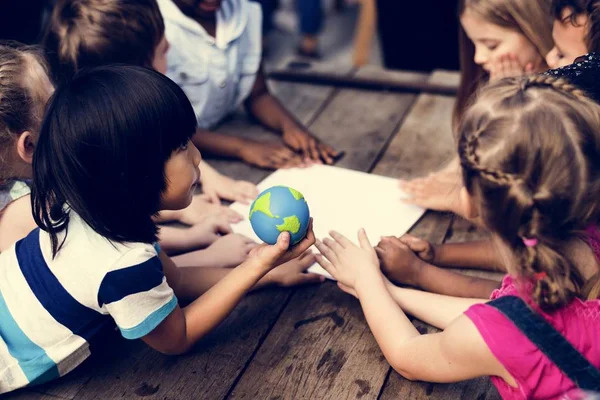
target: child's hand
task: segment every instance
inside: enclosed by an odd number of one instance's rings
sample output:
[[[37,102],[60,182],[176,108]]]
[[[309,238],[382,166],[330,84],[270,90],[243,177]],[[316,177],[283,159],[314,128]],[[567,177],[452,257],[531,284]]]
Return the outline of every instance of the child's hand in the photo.
[[[399,181],[399,187],[408,197],[404,198],[402,201],[408,204],[413,204],[424,208],[442,211],[451,211],[460,214],[463,212],[463,206],[460,197],[460,190],[462,186],[462,182],[458,171],[443,171],[432,173],[427,176],[408,181],[402,180]]]
[[[279,235],[277,243],[273,245],[262,244],[252,250],[249,255],[248,261],[259,267],[268,269],[264,272],[267,272],[278,266],[298,257],[308,250],[315,242],[315,238],[312,226],[312,218],[311,218],[306,235],[301,241],[290,248],[290,236],[289,232],[284,232]]]
[[[193,226],[188,229],[188,233],[191,241],[190,246],[192,247],[205,247],[210,245],[222,236],[232,233],[232,232],[227,215],[215,215],[213,216],[207,217],[200,223]]]
[[[301,158],[291,150],[283,144],[262,142],[247,141],[240,153],[240,158],[247,163],[253,165],[263,168],[272,169],[300,167],[304,167],[305,164]]]
[[[419,286],[419,274],[422,268],[424,262],[412,251],[410,247],[397,238],[393,237],[384,237],[380,242],[375,249],[381,263],[381,268],[385,275],[395,282],[416,287]]]
[[[423,239],[413,236],[409,234],[405,234],[398,239],[407,246],[421,259],[429,263],[434,263],[436,253],[435,250],[435,246],[429,242]]]
[[[238,266],[246,260],[251,250],[259,245],[251,239],[245,236],[239,234],[231,233],[216,239],[206,250],[207,257],[210,257],[210,264],[216,267],[230,268]]]
[[[283,287],[290,287],[300,285],[323,282],[325,279],[324,277],[313,273],[307,273],[306,271],[316,260],[315,256],[311,251],[307,251],[299,257],[277,267],[269,272],[266,276],[268,282]]]
[[[329,146],[322,143],[316,138],[300,126],[294,126],[290,128],[284,129],[282,136],[284,143],[297,152],[299,152],[305,161],[319,163],[333,164],[334,160],[339,154]]]
[[[322,242],[317,240],[316,246],[322,255],[317,255],[317,262],[339,282],[349,288],[355,288],[356,281],[364,274],[381,274],[376,253],[369,241],[364,230],[362,228],[358,234],[358,239],[361,247],[356,246],[349,240],[342,235],[334,231],[330,232],[330,234],[334,240],[327,238]]]
[[[491,65],[490,74],[490,80],[492,81],[510,77],[516,77],[533,72],[533,64],[529,62],[526,66],[522,66],[517,57],[512,54],[504,54],[494,60]]]
[[[245,181],[238,181],[219,173],[215,170],[211,170],[208,172],[202,174],[201,180],[203,193],[209,198],[211,203],[220,205],[220,201],[221,199],[233,201],[238,201],[246,205],[258,195],[258,191],[256,187],[253,183]]]
[[[203,223],[206,218],[211,217],[223,217],[230,223],[235,223],[240,221],[244,218],[239,213],[228,207],[224,206],[219,203],[211,203],[207,195],[197,195],[193,197],[192,202],[188,207],[180,211],[178,219],[181,223],[192,226]]]

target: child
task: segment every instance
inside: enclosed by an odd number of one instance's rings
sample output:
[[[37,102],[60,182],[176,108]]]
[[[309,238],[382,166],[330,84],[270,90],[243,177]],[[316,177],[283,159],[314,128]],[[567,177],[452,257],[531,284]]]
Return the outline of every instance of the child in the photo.
[[[155,0],[110,0],[106,1],[94,0],[63,0],[58,3],[54,9],[45,41],[46,49],[55,81],[59,82],[69,78],[76,72],[85,67],[122,63],[151,67],[162,73],[167,72],[167,54],[170,46],[165,37],[163,20]],[[239,216],[227,207],[221,207],[218,199],[247,202],[253,200],[258,193],[254,184],[242,181],[236,181],[219,173],[203,161],[201,168],[203,170],[202,189],[214,206],[207,204],[202,197],[193,199],[198,206],[189,208],[181,212],[171,213],[171,218],[190,225],[198,223],[208,214],[217,209],[219,213],[225,213],[233,223],[239,221]]]
[[[497,281],[467,276],[438,268],[439,267],[455,267],[485,269],[497,271],[507,271],[502,261],[495,259],[492,244],[488,241],[438,245],[433,245],[421,239],[406,235],[398,239],[390,237],[384,238],[377,246],[386,251],[380,252],[382,269],[390,279],[396,282],[418,287],[431,292],[462,297],[488,297],[500,285]],[[594,22],[600,9],[595,2],[585,2],[554,0],[553,5],[554,22],[553,35],[556,45],[547,57],[548,64],[556,69],[548,71],[544,75],[564,78],[585,92],[587,96],[600,103],[600,82],[597,77],[600,72],[600,60],[596,53],[584,54],[590,49],[600,49],[600,24]],[[600,242],[593,235],[586,237],[590,246],[600,248]],[[574,64],[563,66],[564,62],[575,59]]]
[[[600,347],[596,336],[600,326],[600,273],[597,255],[581,239],[582,232],[600,217],[597,199],[600,194],[600,108],[570,84],[544,76],[508,79],[491,85],[482,91],[465,115],[459,128],[459,155],[465,187],[461,193],[471,216],[479,215],[485,226],[493,235],[496,248],[509,271],[500,290],[494,293],[490,304],[481,299],[462,299],[397,288],[386,282],[379,268],[376,250],[369,244],[364,231],[359,232],[360,248],[334,231],[333,239],[316,244],[323,254],[319,261],[338,281],[342,288],[358,297],[370,327],[384,354],[395,370],[409,379],[437,382],[451,382],[489,375],[504,399],[559,398],[578,389],[595,390],[600,389]],[[421,335],[406,316],[405,311],[442,329],[442,333]],[[537,337],[530,332],[533,320],[539,333]]]
[[[459,11],[461,25],[460,38],[461,79],[453,114],[453,126],[458,125],[466,108],[477,89],[488,81],[510,76],[518,76],[528,72],[541,72],[547,69],[544,59],[552,47],[552,27],[550,17],[550,0],[460,0]],[[400,186],[409,197],[407,202],[435,210],[448,211],[464,215],[458,196],[460,185],[457,162],[452,162],[448,167],[429,176],[408,181],[400,180]]]
[[[554,69],[568,65],[573,63],[575,59],[589,52],[596,52],[600,51],[600,4],[595,0],[552,0],[552,12],[554,20],[553,25],[553,37],[555,45],[546,58],[548,65]]]
[[[62,0],[54,10],[46,40],[48,54],[52,62],[55,79],[59,81],[66,80],[82,68],[113,63],[124,63],[151,67],[162,73],[166,73],[166,56],[169,46],[164,36],[164,25],[158,6],[154,0],[135,1],[129,0]],[[220,204],[219,197],[246,202],[257,195],[256,186],[248,182],[234,180],[221,175],[202,160],[201,168],[203,172],[202,183],[203,189],[212,200],[208,202],[204,196],[195,196],[191,205],[183,210],[171,211],[162,211],[155,221],[160,222],[178,221],[190,227],[185,229],[169,226],[162,227],[160,234],[160,246],[168,254],[173,255],[176,264],[232,267],[241,263],[253,244],[249,239],[240,235],[230,235],[229,222],[238,222],[242,217],[231,209]]]
[[[96,334],[112,318],[125,338],[142,340],[155,349],[166,354],[183,354],[221,322],[247,292],[257,285],[275,281],[286,284],[299,282],[289,263],[274,270],[276,266],[300,256],[315,241],[312,229],[300,243],[289,249],[289,233],[281,234],[276,245],[257,247],[246,261],[235,269],[177,268],[162,252],[159,257],[154,247],[158,230],[151,217],[160,209],[180,209],[188,206],[199,178],[200,153],[190,142],[196,126],[193,108],[179,87],[163,75],[151,70],[132,66],[96,68],[82,73],[56,91],[48,106],[35,154],[32,193],[35,220],[40,227],[0,255],[0,393],[52,380],[69,372],[90,355],[90,343],[102,338]],[[178,299],[198,298],[182,310],[178,305]]]
[[[34,48],[16,44],[2,43],[0,47],[0,97],[1,101],[0,112],[0,253],[36,227],[31,213],[29,181],[32,177],[31,165],[34,149],[36,145],[45,103],[52,93],[53,87],[47,75],[47,69],[42,54]]]
[[[171,44],[171,49],[167,55],[169,63],[167,75],[183,88],[194,107],[200,129],[192,140],[201,149],[222,156],[238,158],[250,164],[272,169],[302,165],[308,162],[322,162],[332,164],[338,153],[309,133],[269,92],[261,66],[261,10],[258,4],[245,0],[206,1],[184,0],[159,0],[158,4],[165,19],[166,36]],[[270,129],[281,132],[283,144],[267,143],[211,132],[210,130],[226,116],[239,107],[243,102],[249,114]]]

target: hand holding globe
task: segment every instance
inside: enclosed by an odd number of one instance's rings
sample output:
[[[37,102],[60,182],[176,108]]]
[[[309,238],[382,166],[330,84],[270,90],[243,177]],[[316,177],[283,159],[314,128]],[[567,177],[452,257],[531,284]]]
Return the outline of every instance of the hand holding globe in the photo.
[[[282,232],[289,232],[291,236],[291,245],[295,245],[305,237],[307,232],[310,220],[310,212],[306,201],[302,193],[292,188],[285,186],[274,186],[262,192],[251,205],[249,217],[252,228],[259,238],[264,242],[272,245],[276,243],[279,236]]]

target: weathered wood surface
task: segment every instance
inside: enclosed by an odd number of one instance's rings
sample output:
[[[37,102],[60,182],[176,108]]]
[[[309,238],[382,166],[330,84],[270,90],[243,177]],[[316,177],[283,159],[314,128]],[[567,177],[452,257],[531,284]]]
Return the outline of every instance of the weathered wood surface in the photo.
[[[368,328],[358,302],[329,283],[292,290],[272,289],[253,294],[244,299],[222,325],[198,345],[190,354],[176,358],[163,356],[138,341],[128,342],[113,334],[106,350],[73,373],[57,382],[4,396],[7,400],[92,399],[337,399],[346,398],[369,399],[495,399],[497,395],[487,379],[448,385],[408,382],[390,369]],[[347,153],[338,166],[400,178],[414,178],[439,168],[455,153],[449,121],[453,99],[443,96],[404,94],[355,90],[341,90],[329,87],[272,82],[273,89],[298,118],[322,140]],[[445,214],[428,212],[410,232],[437,243],[474,238],[477,233],[462,221]],[[237,114],[218,129],[224,133],[251,137],[261,140],[279,140],[277,136],[256,125],[250,125],[243,114]],[[270,172],[230,161],[209,160],[210,163],[231,176],[257,182]],[[358,76],[427,82],[427,75],[381,71],[371,67],[356,71],[344,71]],[[447,84],[456,81],[456,75],[438,71],[428,82]],[[431,328],[415,320],[417,327],[424,332]]]
[[[455,146],[451,126],[453,98],[428,94],[421,94],[391,144],[384,157],[375,168],[374,173],[406,179],[418,177],[439,169],[450,161],[455,156]],[[403,399],[443,400],[452,399],[499,399],[497,392],[488,379],[484,378],[453,384],[439,384],[419,382],[409,382],[390,368],[389,374],[381,393],[380,400]],[[435,243],[472,240],[482,237],[481,233],[469,223],[450,214],[428,211],[409,233]],[[442,84],[455,82],[457,74],[441,71],[435,71],[429,80]],[[422,332],[436,332],[436,329],[418,320],[413,320],[415,326]]]
[[[357,301],[337,289],[332,282],[321,285],[297,290],[245,373],[231,394],[234,399],[276,398],[281,399],[306,399],[310,398],[327,399],[353,398],[376,399],[389,367],[369,330]],[[329,143],[347,153],[338,165],[355,170],[370,171],[415,99],[415,95],[345,90],[338,94],[311,127],[316,134],[329,139]],[[410,74],[416,79],[423,79],[422,75]]]

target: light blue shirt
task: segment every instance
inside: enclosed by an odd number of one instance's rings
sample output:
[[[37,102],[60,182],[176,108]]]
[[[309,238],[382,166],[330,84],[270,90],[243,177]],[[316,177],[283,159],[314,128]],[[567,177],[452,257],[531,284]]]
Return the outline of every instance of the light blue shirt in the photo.
[[[251,92],[259,69],[262,54],[262,12],[259,4],[245,0],[225,0],[217,14],[216,37],[211,37],[199,23],[183,14],[179,8],[170,0],[157,0],[165,22],[165,35],[171,46],[168,55],[168,70],[167,75],[183,89],[194,107],[199,128],[210,129],[241,105]]]

